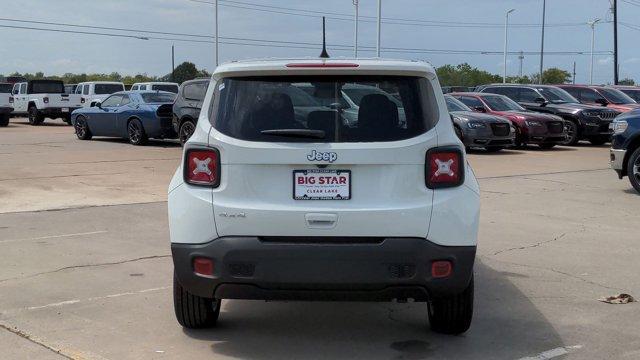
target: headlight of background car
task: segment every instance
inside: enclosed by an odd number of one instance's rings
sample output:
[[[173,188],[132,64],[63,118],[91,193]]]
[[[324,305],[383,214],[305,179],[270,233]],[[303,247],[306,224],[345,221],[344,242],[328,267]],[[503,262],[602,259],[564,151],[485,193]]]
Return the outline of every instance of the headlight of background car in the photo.
[[[471,129],[475,129],[486,128],[486,124],[485,124],[481,122],[477,122],[474,121],[467,123],[467,126]]]
[[[611,123],[611,125],[613,129],[613,133],[616,134],[620,134],[624,132],[625,132],[628,127],[628,125],[627,121],[623,120],[619,120]]]
[[[541,123],[542,122],[529,120],[524,122],[526,123],[525,124],[530,127],[540,127],[544,125]]]

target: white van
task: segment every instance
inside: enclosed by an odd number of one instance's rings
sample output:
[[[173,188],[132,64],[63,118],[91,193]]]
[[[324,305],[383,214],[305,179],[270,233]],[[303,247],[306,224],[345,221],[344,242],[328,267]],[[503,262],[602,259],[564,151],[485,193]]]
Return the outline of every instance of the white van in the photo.
[[[114,93],[125,90],[124,84],[120,82],[95,81],[93,82],[85,82],[78,84],[75,90],[75,94],[80,94],[83,107],[92,107],[106,99],[109,96]]]
[[[131,86],[131,91],[164,91],[171,92],[177,94],[179,90],[179,84],[175,83],[167,82],[148,82],[146,83],[136,83]]]

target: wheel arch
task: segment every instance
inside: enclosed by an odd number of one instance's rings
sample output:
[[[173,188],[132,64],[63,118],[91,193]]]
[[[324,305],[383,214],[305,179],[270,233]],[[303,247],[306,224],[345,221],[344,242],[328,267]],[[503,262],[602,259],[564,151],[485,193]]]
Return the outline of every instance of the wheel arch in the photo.
[[[628,161],[630,157],[636,149],[640,147],[640,132],[639,132],[629,141],[626,150],[625,156],[623,162],[623,166],[622,173],[625,174],[627,173],[628,166],[627,168]]]

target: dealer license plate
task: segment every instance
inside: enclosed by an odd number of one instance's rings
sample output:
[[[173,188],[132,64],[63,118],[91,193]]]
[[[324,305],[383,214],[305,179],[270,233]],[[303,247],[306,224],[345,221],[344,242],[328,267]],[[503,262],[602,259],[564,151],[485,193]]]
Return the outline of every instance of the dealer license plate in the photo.
[[[351,197],[351,171],[347,170],[335,170],[312,169],[308,170],[294,170],[293,177],[293,195],[295,200],[349,200]]]

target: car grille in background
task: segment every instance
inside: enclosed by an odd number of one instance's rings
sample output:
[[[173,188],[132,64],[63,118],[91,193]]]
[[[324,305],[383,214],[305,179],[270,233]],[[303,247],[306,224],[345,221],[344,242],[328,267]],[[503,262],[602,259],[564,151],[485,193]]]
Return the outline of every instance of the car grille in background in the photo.
[[[508,136],[510,133],[510,125],[505,123],[492,123],[491,125],[492,131],[495,136]]]
[[[585,111],[583,114],[588,117],[596,117],[600,119],[601,120],[607,121],[611,121],[620,113],[613,111]]]
[[[547,127],[550,133],[555,134],[562,133],[564,130],[564,126],[562,122],[558,121],[547,122]]]

